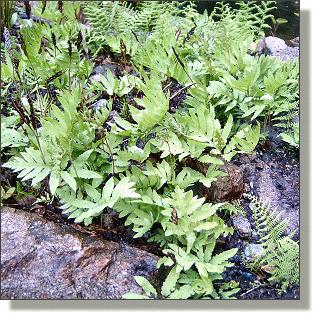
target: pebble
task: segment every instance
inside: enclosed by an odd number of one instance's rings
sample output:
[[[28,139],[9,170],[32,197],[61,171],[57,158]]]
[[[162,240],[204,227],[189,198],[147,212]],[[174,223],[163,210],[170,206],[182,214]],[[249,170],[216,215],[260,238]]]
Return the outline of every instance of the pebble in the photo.
[[[247,261],[248,259],[248,261],[252,260],[252,255],[251,257],[250,250],[253,253],[255,257],[259,257],[264,251],[264,249],[261,245],[255,244],[251,244],[247,245],[244,251],[244,255]]]
[[[286,45],[285,41],[279,38],[270,36],[265,38],[266,48],[266,52],[272,56],[278,57],[284,61],[285,62],[289,58],[292,62],[295,58],[299,57],[299,46],[294,47],[290,47]]]
[[[250,223],[247,218],[240,214],[238,214],[232,216],[232,220],[234,228],[237,232],[241,238],[248,238],[251,234],[251,227]]]
[[[247,272],[243,272],[241,278],[241,279],[245,281],[252,282],[255,280],[256,276],[254,274]]]
[[[107,78],[107,70],[110,69],[113,74],[115,73],[116,65],[112,64],[107,64],[109,65],[99,65],[93,69],[92,74],[94,75],[98,75],[102,74],[103,76]],[[95,81],[100,81],[100,76],[96,78],[97,80]]]
[[[252,203],[250,203],[249,205],[249,209],[250,208],[253,213],[254,211],[255,205]]]
[[[264,163],[265,162],[261,161],[257,163],[256,166],[257,169],[262,170],[264,167]]]
[[[286,180],[283,178],[279,178],[281,179],[277,179],[275,183],[277,188],[280,189],[285,189]]]
[[[103,99],[99,100],[93,104],[92,103],[92,107],[96,109],[96,110],[100,110],[103,107],[108,105],[108,101],[106,99]]]
[[[287,49],[287,46],[284,40],[276,37],[272,37],[270,36],[265,38],[265,42],[267,47],[270,51],[271,55],[273,55],[285,49]]]
[[[292,166],[296,164],[297,164],[297,163],[296,159],[292,158],[294,159],[291,159],[289,163],[291,164],[289,165],[293,165]]]
[[[278,164],[273,162],[270,162],[269,166],[273,168],[274,169],[278,167]]]
[[[251,235],[251,239],[254,241],[258,241],[259,240],[259,236],[256,230],[253,230]]]
[[[299,47],[299,37],[297,37],[295,38],[290,40],[286,40],[285,42],[287,46],[292,47]]]
[[[245,193],[250,192],[250,188],[249,184],[245,183],[244,187],[244,191]]]
[[[270,157],[268,153],[263,153],[262,158],[263,161],[268,164],[269,160],[270,162]]]
[[[257,154],[256,152],[253,152],[251,156],[251,161],[256,161],[258,159]]]

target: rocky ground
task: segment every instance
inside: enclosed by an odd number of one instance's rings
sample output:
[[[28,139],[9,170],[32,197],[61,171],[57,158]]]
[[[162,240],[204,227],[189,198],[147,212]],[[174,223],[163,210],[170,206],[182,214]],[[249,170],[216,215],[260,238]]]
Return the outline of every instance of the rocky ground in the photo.
[[[281,142],[273,141],[274,145],[272,149],[266,150],[251,163],[247,181],[250,187],[250,193],[258,196],[261,200],[265,201],[269,200],[273,209],[278,207],[277,212],[282,211],[281,220],[287,218],[291,219],[284,234],[289,234],[295,230],[297,231],[293,237],[295,241],[299,241],[299,157],[297,153],[284,150]],[[235,265],[226,271],[226,279],[231,280],[239,281],[241,289],[236,295],[238,299],[299,299],[299,285],[292,286],[285,292],[279,295],[279,285],[267,282],[268,274],[264,273],[256,273],[246,268],[242,256],[248,244],[258,244],[258,238],[255,232],[255,226],[251,208],[249,202],[245,201],[244,205],[247,221],[236,224],[234,220],[230,218],[227,223],[235,228],[236,232],[225,240],[225,246],[223,250],[236,247],[239,249],[236,255],[230,259]],[[240,232],[244,227],[242,225],[249,222],[252,232],[251,237],[247,238],[243,236]],[[256,283],[260,286],[255,287]]]

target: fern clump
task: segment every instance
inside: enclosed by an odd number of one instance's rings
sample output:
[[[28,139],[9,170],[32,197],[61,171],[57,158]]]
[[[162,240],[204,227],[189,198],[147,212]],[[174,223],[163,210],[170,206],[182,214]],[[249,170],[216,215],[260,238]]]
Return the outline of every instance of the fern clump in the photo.
[[[299,280],[299,245],[291,239],[295,232],[293,232],[287,236],[283,236],[283,233],[288,224],[288,219],[284,219],[280,223],[280,219],[282,212],[277,213],[276,209],[272,211],[270,205],[262,204],[260,200],[253,196],[249,195],[244,195],[254,203],[253,215],[255,220],[256,229],[260,237],[259,243],[264,247],[264,251],[260,256],[255,258],[251,261],[246,262],[248,266],[254,269],[259,267],[263,270],[271,274],[269,281],[273,281],[281,284],[281,290],[279,290],[279,294],[287,289],[291,285],[298,284]]]
[[[170,194],[170,197],[162,198],[161,206],[164,208],[158,212],[157,220],[162,226],[166,240],[162,237],[162,241],[167,243],[167,248],[162,251],[167,255],[158,261],[158,268],[162,265],[168,266],[171,269],[161,289],[161,296],[172,299],[203,298],[209,297],[214,298],[222,297],[227,298],[238,291],[232,284],[222,283],[217,283],[218,291],[213,284],[219,280],[223,280],[221,273],[228,267],[233,265],[226,261],[236,253],[237,248],[229,250],[217,255],[213,254],[216,242],[220,235],[224,234],[226,235],[233,232],[232,228],[225,226],[223,220],[218,217],[215,213],[221,204],[212,205],[210,204],[204,204],[205,198],[199,199],[193,196],[191,191],[185,192],[177,186]],[[135,295],[130,294],[123,296],[129,298],[136,298]],[[136,221],[131,218],[134,223]]]

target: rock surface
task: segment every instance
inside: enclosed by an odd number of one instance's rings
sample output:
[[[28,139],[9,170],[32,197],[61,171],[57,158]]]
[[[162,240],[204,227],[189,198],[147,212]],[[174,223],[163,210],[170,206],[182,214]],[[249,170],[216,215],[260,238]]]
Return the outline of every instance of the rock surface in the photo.
[[[285,41],[282,39],[275,37],[265,37],[266,53],[272,56],[278,57],[282,59],[285,63],[289,58],[292,62],[294,59],[299,57],[299,46],[292,47],[287,45]],[[295,43],[299,45],[299,40],[295,37]]]
[[[2,206],[1,219],[1,299],[121,299],[123,294],[130,292],[143,294],[143,290],[135,281],[133,277],[138,275],[145,277],[156,286],[156,270],[157,257],[144,251],[90,236],[85,235],[75,230],[71,226],[59,225],[48,221],[38,215]]]
[[[250,244],[246,246],[244,252],[245,259],[249,261],[252,260],[253,256],[252,258],[251,254],[254,255],[255,258],[259,257],[264,251],[264,248],[261,246],[257,244]]]
[[[211,192],[212,193],[211,198],[218,202],[225,202],[230,198],[234,197],[242,192],[243,188],[243,169],[233,164],[228,163],[228,169],[223,166],[218,170],[225,172],[225,173],[229,172],[230,176],[229,175],[222,177],[218,177],[217,180],[212,183]]]
[[[211,187],[208,189],[210,198],[213,202],[224,202],[240,194],[243,190],[243,169],[240,167],[231,163],[227,163],[228,169],[224,166],[220,166],[218,170],[228,174],[225,176],[218,177],[216,181],[212,182]],[[202,174],[206,175],[207,171],[211,164],[197,162],[197,168]]]
[[[283,200],[284,198],[276,186],[276,184],[271,177],[271,171],[269,166],[265,166],[262,170],[258,172],[256,185],[259,197],[262,203],[270,203],[271,207],[271,210],[275,210],[277,207],[277,212],[282,212],[280,220],[281,221],[286,218],[289,218],[290,220],[284,234],[288,235],[296,230],[295,234],[293,238],[295,240],[299,239],[299,207],[292,207],[286,204]],[[281,178],[277,181],[279,182]],[[284,183],[281,184],[284,185]]]
[[[247,238],[251,235],[251,231],[252,231],[250,223],[246,217],[241,214],[236,214],[231,217],[235,231],[238,233],[241,238]]]

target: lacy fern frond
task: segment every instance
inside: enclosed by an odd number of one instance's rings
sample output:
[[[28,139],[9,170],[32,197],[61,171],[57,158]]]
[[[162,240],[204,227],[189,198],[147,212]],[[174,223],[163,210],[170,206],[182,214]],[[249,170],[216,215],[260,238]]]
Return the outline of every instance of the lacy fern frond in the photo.
[[[266,271],[272,275],[269,280],[272,280],[281,284],[281,288],[280,293],[286,290],[290,284],[297,284],[299,280],[299,245],[291,239],[295,232],[295,231],[287,236],[282,235],[288,224],[289,220],[285,219],[280,222],[282,212],[278,213],[277,208],[272,211],[270,204],[267,206],[254,196],[246,194],[244,196],[251,200],[254,205],[253,215],[255,220],[256,229],[260,237],[259,241],[265,250],[261,256],[247,263],[253,267],[260,266],[262,270]]]
[[[262,1],[258,3],[257,1],[237,1],[236,4],[240,7],[236,10],[233,10],[229,5],[223,1],[221,2],[217,2],[214,11],[212,12],[212,16],[217,17],[225,26],[228,22],[228,28],[232,34],[236,34],[235,30],[238,30],[238,33],[245,34],[255,34],[256,37],[260,37],[265,34],[262,30],[271,28],[266,22],[267,19],[274,16],[270,12],[276,9],[275,5],[277,1]],[[230,23],[232,19],[232,26]]]
[[[164,14],[169,13],[172,18],[181,14],[180,6],[181,8],[185,2],[175,1],[144,1],[139,3],[133,10],[131,5],[126,2],[122,3],[121,2],[97,1],[92,2],[87,0],[83,5],[84,12],[90,24],[93,28],[93,32],[98,36],[111,35],[117,32],[121,33],[124,32],[126,33],[131,31],[138,32],[145,32],[149,31],[156,26],[158,19],[162,17]]]
[[[279,95],[281,99],[279,105],[278,110],[279,114],[274,118],[275,126],[284,128],[287,130],[279,135],[285,141],[295,148],[299,148],[299,134],[300,132],[299,123],[296,119],[299,114],[299,73],[298,63],[294,62],[291,68],[289,66],[289,74],[284,86],[283,85],[279,91]],[[288,67],[288,62],[286,62],[285,67]]]
[[[258,3],[257,1],[237,1],[237,5],[240,7],[237,10],[238,18],[239,22],[243,25],[248,25],[253,31],[257,36],[264,36],[264,29],[268,29],[272,28],[266,23],[266,20],[274,16],[269,12],[276,10],[276,1],[262,1]]]
[[[223,204],[220,208],[220,210],[226,210],[229,216],[232,216],[233,214],[237,214],[239,213],[245,216],[246,216],[246,212],[242,205],[241,206],[240,200],[236,200],[232,202],[231,203],[227,202]]]

